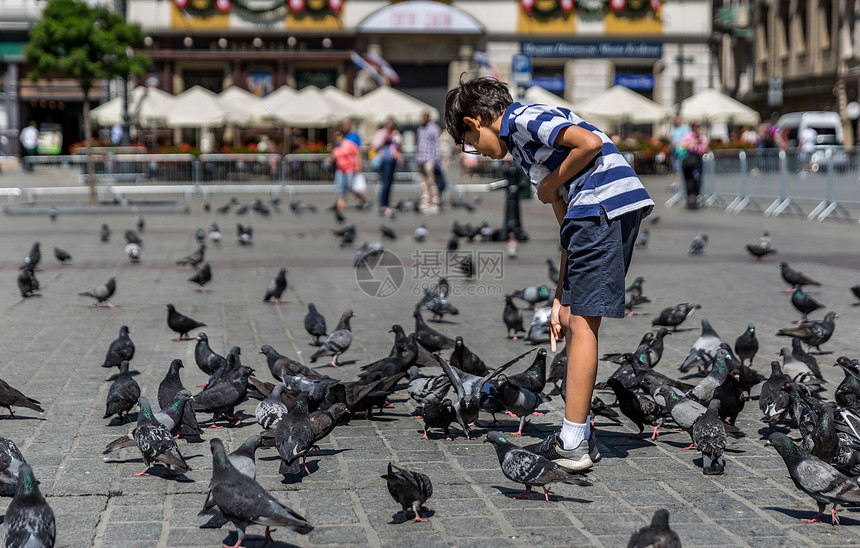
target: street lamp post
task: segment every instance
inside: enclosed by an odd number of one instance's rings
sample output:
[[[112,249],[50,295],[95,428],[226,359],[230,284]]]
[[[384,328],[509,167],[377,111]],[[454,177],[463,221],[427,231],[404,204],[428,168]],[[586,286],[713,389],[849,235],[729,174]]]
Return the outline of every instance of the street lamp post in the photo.
[[[121,146],[129,146],[130,142],[130,125],[129,104],[128,81],[128,74],[122,80],[121,86],[122,108],[122,129]],[[125,23],[127,16],[127,0],[116,0],[116,10]],[[127,57],[130,52],[126,51]]]

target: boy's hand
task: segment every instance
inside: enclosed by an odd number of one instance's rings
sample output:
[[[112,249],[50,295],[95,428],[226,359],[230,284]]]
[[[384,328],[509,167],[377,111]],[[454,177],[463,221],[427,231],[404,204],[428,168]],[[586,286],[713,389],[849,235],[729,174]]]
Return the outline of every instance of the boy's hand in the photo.
[[[562,307],[559,298],[555,297],[553,300],[552,309],[550,319],[550,336],[551,352],[556,354],[557,348],[557,341],[564,338],[564,332],[561,325],[560,316]],[[565,318],[564,319],[566,323],[568,314],[564,314]]]
[[[558,192],[558,186],[550,181],[551,177],[547,176],[538,184],[537,191],[537,197],[542,203],[549,204],[559,201]]]

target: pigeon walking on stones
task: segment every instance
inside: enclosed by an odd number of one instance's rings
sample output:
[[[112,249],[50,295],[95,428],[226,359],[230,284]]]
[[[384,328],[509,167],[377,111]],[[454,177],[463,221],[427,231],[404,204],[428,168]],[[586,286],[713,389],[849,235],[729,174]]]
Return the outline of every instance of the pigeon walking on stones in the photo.
[[[143,242],[139,235],[134,231],[130,229],[127,229],[124,234],[124,237],[127,243],[133,243],[143,247]]]
[[[801,285],[795,285],[792,290],[791,297],[791,303],[802,315],[800,322],[801,323],[808,320],[808,315],[821,308],[827,306],[819,302],[804,292]]]
[[[196,251],[176,261],[176,264],[184,266],[187,271],[192,267],[196,268],[204,261],[206,245],[201,243]]]
[[[823,320],[817,321],[806,321],[795,327],[785,328],[780,329],[777,333],[778,336],[783,336],[796,337],[806,344],[810,347],[814,347],[821,353],[820,346],[828,341],[832,335],[835,328],[835,319],[839,317],[836,313],[831,311],[826,314]]]
[[[26,463],[26,461],[16,444],[11,440],[0,436],[0,483],[11,485],[17,485],[19,477],[20,466]]]
[[[722,456],[727,440],[725,426],[719,415],[720,411],[720,401],[715,399],[709,403],[707,411],[695,420],[692,427],[692,437],[694,445],[702,453],[703,461],[703,475],[720,475],[724,473],[725,462]]]
[[[217,224],[218,223],[213,222],[210,226],[208,230],[208,235],[209,239],[215,247],[220,247],[221,242],[223,237]]]
[[[95,299],[96,301],[93,307],[98,308],[101,303],[106,303],[110,309],[117,308],[109,300],[111,296],[115,293],[116,287],[116,279],[112,276],[106,283],[92,289],[79,293],[78,296],[87,296]]]
[[[532,363],[526,370],[520,373],[508,376],[508,380],[518,386],[539,394],[543,392],[546,382],[546,360],[547,352],[544,347],[538,350]],[[452,365],[457,365],[452,362]]]
[[[512,481],[523,484],[526,488],[524,492],[511,498],[525,498],[531,491],[532,487],[539,486],[543,489],[546,501],[549,502],[549,495],[553,493],[545,486],[551,483],[566,483],[581,486],[588,486],[592,484],[582,474],[574,473],[543,457],[526,449],[514,445],[505,437],[497,431],[490,431],[483,442],[492,443],[496,451],[503,474]]]
[[[769,232],[765,231],[755,244],[747,244],[746,248],[749,253],[756,258],[757,262],[761,262],[766,255],[777,253],[777,249],[773,248],[772,242],[769,236]]]
[[[850,289],[853,295],[859,300],[860,300],[860,284],[854,284],[856,285],[850,287]],[[860,303],[854,303],[854,305],[856,305],[860,304]]]
[[[821,283],[808,277],[801,272],[792,268],[785,262],[780,262],[779,265],[782,278],[788,285],[792,287],[796,285],[810,285],[821,286]],[[792,290],[788,289],[787,292]]]
[[[652,320],[652,326],[663,326],[672,328],[673,332],[677,330],[677,327],[693,314],[698,309],[702,306],[696,303],[681,303],[672,307],[668,307],[662,310],[658,317]]]
[[[258,403],[255,409],[255,417],[259,425],[264,429],[268,429],[276,427],[280,420],[288,413],[288,409],[281,399],[281,395],[285,387],[282,383],[275,385],[271,393],[263,400]]]
[[[313,382],[317,382],[325,378],[314,370],[286,356],[280,354],[270,345],[262,345],[259,353],[264,355],[267,361],[267,365],[271,373],[274,378],[280,380],[289,375],[300,375]]]
[[[194,355],[195,361],[200,370],[204,372],[207,376],[211,376],[220,368],[226,365],[227,361],[225,357],[213,351],[209,345],[209,340],[206,332],[199,332],[196,338],[197,342],[195,346]]]
[[[625,302],[624,306],[628,316],[633,316],[633,309],[641,304],[649,303],[651,302],[649,298],[643,295],[643,289],[644,277],[639,276],[634,279],[631,285],[625,289]]]
[[[719,348],[716,352],[713,359],[713,367],[707,376],[703,379],[689,392],[688,396],[706,406],[713,398],[714,391],[723,384],[728,376],[729,372],[726,361],[729,356],[728,352],[723,348]]]
[[[802,441],[803,447],[812,454],[828,464],[832,462],[839,452],[840,443],[835,422],[835,412],[838,406],[835,402],[826,402],[817,412],[817,416],[812,431],[805,435]]]
[[[124,248],[124,253],[131,263],[139,263],[141,256],[141,249],[139,245],[132,243],[128,243]]]
[[[520,436],[527,423],[526,419],[530,414],[535,414],[538,407],[542,402],[540,395],[528,389],[519,386],[514,383],[509,378],[501,381],[498,385],[498,399],[502,406],[511,414],[519,419],[518,430],[510,435],[515,436]]]
[[[210,382],[206,389],[194,398],[196,412],[213,413],[213,419],[210,428],[222,428],[215,423],[219,417],[226,416],[232,425],[238,425],[242,420],[234,415],[234,408],[245,400],[248,389],[248,379],[254,370],[246,366],[239,366],[230,372],[226,380],[217,384]]]
[[[440,402],[427,403],[422,406],[421,415],[424,425],[424,431],[422,439],[429,439],[427,432],[428,428],[442,428],[447,440],[452,440],[449,430],[450,424],[456,420],[456,411],[454,410],[453,403],[451,399],[446,398]]]
[[[54,255],[57,261],[63,264],[67,264],[72,260],[72,256],[66,251],[58,247],[54,247]]]
[[[207,262],[204,266],[195,273],[196,274],[187,280],[190,282],[198,284],[197,290],[202,294],[206,293],[205,285],[212,279],[212,274],[211,263]]]
[[[415,241],[420,243],[425,241],[428,235],[428,230],[425,223],[423,223],[414,229],[413,236]]]
[[[753,359],[759,348],[759,343],[755,334],[755,324],[749,323],[744,333],[739,336],[734,343],[734,350],[737,357],[743,363],[747,360],[749,360],[749,365],[752,366]]]
[[[653,426],[652,440],[658,436],[657,427],[660,423],[664,413],[662,408],[646,395],[638,394],[627,388],[617,378],[610,378],[607,382],[608,386],[612,389],[616,396],[620,411],[639,428],[639,433],[634,437],[641,438],[645,425]]]
[[[287,289],[286,268],[280,268],[275,277],[270,281],[263,298],[263,302],[267,302],[274,298],[274,305],[280,305],[283,292]]]
[[[351,344],[353,337],[350,324],[350,319],[355,316],[352,310],[347,310],[342,315],[339,322],[334,331],[329,334],[325,341],[321,344],[319,349],[311,355],[310,360],[313,364],[320,356],[331,355],[332,359],[330,363],[331,367],[338,367],[337,361],[339,356],[347,350]]]
[[[256,463],[255,458],[256,452],[262,445],[261,435],[257,434],[251,434],[239,447],[227,455],[229,461],[239,473],[253,480],[256,480]],[[211,490],[211,485],[210,487],[204,507],[211,507],[209,512],[214,514],[212,518],[199,528],[219,528],[229,521],[217,508],[212,499]]]
[[[386,482],[389,493],[401,505],[403,514],[407,516],[410,509],[415,515],[413,521],[426,523],[427,519],[421,518],[419,511],[433,492],[433,488],[430,478],[422,473],[405,469],[389,462],[387,474],[381,476]]]
[[[134,439],[146,465],[142,472],[133,474],[136,476],[147,475],[147,470],[157,462],[165,464],[170,472],[174,466],[187,471],[191,470],[180,453],[168,428],[155,419],[149,401],[146,397],[141,396],[139,399],[140,409],[137,426],[134,432]]]
[[[668,510],[662,508],[655,511],[649,526],[644,527],[640,529],[632,535],[628,543],[627,548],[681,548],[681,542],[677,533],[670,528],[669,523],[669,514]]]
[[[650,240],[650,230],[647,228],[643,228],[637,236],[636,240],[634,242],[634,248],[646,248]]]
[[[455,340],[455,344],[449,359],[450,364],[467,373],[479,376],[484,376],[487,372],[487,367],[483,360],[468,348],[465,344],[461,336],[457,336]]]
[[[109,227],[105,222],[101,226],[99,235],[100,241],[104,243],[109,242],[111,231]]]
[[[419,343],[430,352],[437,352],[444,349],[455,347],[455,340],[443,334],[426,324],[418,308],[414,308],[413,315],[415,319],[415,331]]]
[[[6,511],[3,523],[3,534],[5,546],[9,548],[28,548],[53,547],[56,535],[56,527],[54,513],[41,493],[39,487],[39,483],[36,479],[30,466],[25,463],[20,465],[18,486],[15,494]]]
[[[167,319],[168,327],[180,336],[173,342],[179,342],[183,340],[197,340],[188,338],[188,333],[195,328],[207,326],[206,324],[193,319],[178,312],[172,304],[167,304],[166,309],[168,310]]]
[[[830,465],[810,454],[803,446],[796,443],[782,433],[776,432],[770,435],[765,445],[774,447],[783,459],[788,469],[789,474],[796,487],[814,499],[818,505],[818,512],[812,519],[802,519],[801,522],[810,523],[819,521],[828,504],[833,504],[831,511],[831,521],[834,526],[839,524],[837,505],[842,504],[860,503],[860,486],[856,480],[843,474]]]
[[[37,268],[41,260],[40,242],[36,241],[32,245],[30,250],[19,265],[18,270],[28,270],[35,271]]]
[[[688,253],[691,255],[701,255],[704,251],[709,239],[707,234],[700,234],[695,237],[691,243],[690,248]]]
[[[143,233],[145,229],[145,222],[144,217],[140,216],[137,222],[137,226],[138,232]]]
[[[157,399],[159,407],[162,409],[168,408],[175,400],[177,394],[184,391],[188,392],[189,399],[182,406],[182,413],[178,418],[178,422],[182,427],[182,433],[193,436],[198,436],[202,435],[202,431],[196,419],[195,409],[191,395],[183,385],[181,380],[179,369],[185,367],[181,359],[173,359],[170,364],[167,373],[158,386]],[[179,430],[177,427],[177,434]]]
[[[277,526],[286,526],[301,534],[308,534],[314,529],[304,517],[278,501],[253,479],[240,472],[231,462],[227,455],[222,441],[218,438],[213,438],[210,442],[210,447],[213,457],[213,468],[209,491],[210,495],[199,515],[203,515],[214,511],[214,507],[237,528],[238,540],[232,548],[239,548],[244,540],[246,527],[253,524],[266,526],[264,545],[271,539],[271,528]]]
[[[23,269],[17,277],[17,286],[22,297],[23,298],[38,296],[41,296],[37,292],[40,287],[39,281],[37,279],[33,270],[31,269]]]
[[[120,418],[123,423],[131,422],[129,415],[129,410],[136,404],[141,393],[140,386],[129,374],[129,362],[125,360],[121,362],[119,373],[109,389],[106,400],[106,410],[103,418],[107,418],[115,414]]]
[[[106,368],[113,367],[120,367],[123,360],[131,361],[135,353],[135,346],[129,335],[129,326],[123,325],[120,329],[118,338],[111,342],[105,356],[104,362],[101,366]]]
[[[303,469],[306,473],[311,474],[306,465],[306,455],[313,445],[314,439],[313,427],[310,419],[308,407],[308,392],[300,392],[294,404],[278,423],[276,429],[275,445],[281,460],[279,473],[286,475],[298,473]],[[301,457],[301,467],[297,460]]]
[[[709,322],[708,318],[702,318],[701,322],[702,328],[701,334],[694,343],[685,360],[679,368],[680,371],[685,373],[696,367],[700,371],[706,370],[713,360],[722,341]]]
[[[10,415],[14,417],[12,406],[28,408],[40,412],[45,412],[41,406],[40,402],[25,395],[15,388],[11,386],[4,380],[0,379],[0,407],[5,407],[9,410]]]
[[[511,295],[505,295],[505,305],[503,313],[503,320],[506,326],[507,330],[506,336],[513,340],[517,340],[517,332],[525,332],[525,328],[523,326],[523,318],[522,311],[513,303],[513,299]],[[513,331],[513,335],[511,335],[511,331]]]

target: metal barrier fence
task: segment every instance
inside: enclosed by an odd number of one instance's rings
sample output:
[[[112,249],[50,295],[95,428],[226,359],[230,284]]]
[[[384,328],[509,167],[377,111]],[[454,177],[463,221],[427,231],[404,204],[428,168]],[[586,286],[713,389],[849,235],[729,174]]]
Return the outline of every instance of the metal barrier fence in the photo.
[[[706,207],[724,207],[727,213],[736,214],[750,209],[766,216],[778,216],[782,214],[802,215],[811,220],[823,221],[831,216],[850,220],[860,215],[860,148],[833,147],[819,147],[813,153],[804,153],[797,149],[718,150],[703,156],[702,204]],[[676,204],[684,198],[683,187],[665,203],[668,208]]]

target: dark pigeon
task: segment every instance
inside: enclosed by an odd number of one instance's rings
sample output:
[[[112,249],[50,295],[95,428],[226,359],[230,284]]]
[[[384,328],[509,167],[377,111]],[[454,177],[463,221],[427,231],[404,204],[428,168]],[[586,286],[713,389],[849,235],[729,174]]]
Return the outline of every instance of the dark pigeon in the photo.
[[[827,306],[819,302],[810,296],[804,293],[801,285],[795,285],[792,290],[791,297],[791,303],[802,315],[801,322],[807,321],[808,315],[821,308]]]
[[[111,232],[109,226],[103,222],[100,229],[100,242],[109,242]]]
[[[803,349],[801,340],[796,337],[792,337],[792,349],[791,354],[793,358],[802,362],[805,363],[810,370],[816,377],[823,378],[822,372],[816,359],[812,354]]]
[[[397,240],[397,235],[393,229],[385,225],[380,225],[379,229],[383,238],[386,238],[392,240]]]
[[[38,487],[39,483],[36,479],[30,466],[22,463],[19,470],[19,480],[16,492],[6,511],[3,523],[3,533],[5,545],[9,548],[46,547],[54,546],[56,534],[56,527],[54,514]]]
[[[333,367],[338,367],[337,358],[348,349],[351,344],[353,337],[350,324],[350,319],[355,316],[352,310],[348,310],[343,313],[339,322],[334,331],[331,332],[318,350],[311,355],[310,360],[313,364],[320,356],[331,355],[333,360],[329,363]]]
[[[424,320],[418,308],[413,311],[413,316],[415,319],[415,330],[418,342],[430,352],[437,352],[443,349],[452,348],[455,346],[455,341],[449,337],[430,327]]]
[[[592,484],[586,480],[584,475],[571,472],[551,461],[537,454],[513,444],[497,431],[490,431],[484,441],[492,443],[496,451],[503,474],[512,481],[525,485],[526,490],[522,493],[511,498],[524,498],[530,493],[533,486],[539,486],[543,489],[547,503],[552,492],[545,486],[551,483],[567,483],[580,486],[588,486]]]
[[[700,371],[705,371],[712,362],[722,341],[712,326],[707,318],[702,318],[701,322],[702,328],[701,334],[694,343],[690,351],[684,361],[679,368],[680,371],[685,373],[696,367]]]
[[[107,418],[113,415],[117,415],[124,423],[131,422],[129,415],[129,410],[136,404],[141,393],[140,387],[137,382],[133,379],[129,373],[129,362],[125,360],[121,363],[119,372],[116,378],[109,388],[106,400],[106,409],[103,418]]]
[[[263,302],[267,302],[271,299],[274,299],[274,304],[277,305],[281,304],[280,298],[287,287],[287,280],[286,278],[287,268],[281,268],[276,275],[270,282],[263,297]]]
[[[549,280],[554,284],[558,284],[559,274],[559,269],[551,258],[547,258],[546,260]]]
[[[107,351],[105,357],[102,367],[119,367],[123,360],[131,361],[135,353],[135,346],[129,335],[129,330],[128,326],[123,325],[120,329],[118,338],[111,342]]]
[[[170,364],[167,373],[158,386],[157,399],[159,407],[163,409],[168,408],[175,399],[178,393],[186,390],[181,381],[179,369],[185,366],[181,359],[173,359]],[[182,430],[184,434],[200,436],[202,431],[196,419],[194,404],[190,401],[184,403],[178,423],[183,427]]]
[[[657,434],[657,427],[660,423],[664,414],[663,410],[660,406],[647,396],[635,393],[626,387],[617,379],[611,378],[607,383],[616,395],[620,411],[638,427],[639,431],[636,437],[641,438],[645,425],[653,426],[652,440],[656,438]]]
[[[212,383],[202,392],[194,397],[196,412],[213,413],[213,421],[209,428],[221,428],[216,423],[217,418],[226,415],[231,424],[238,424],[242,420],[234,415],[234,408],[245,400],[248,389],[248,379],[254,370],[245,366],[238,366],[231,374],[227,381],[216,384]]]
[[[455,340],[455,344],[449,359],[450,364],[459,369],[468,373],[479,376],[484,376],[487,372],[487,367],[483,360],[470,350],[465,344],[461,336],[457,336]]]
[[[669,514],[668,510],[662,508],[655,511],[650,525],[640,529],[632,535],[627,545],[627,548],[681,548],[681,542],[679,537],[676,532],[671,529],[669,525]]]
[[[266,525],[265,542],[270,540],[270,527],[286,526],[301,534],[307,534],[314,529],[305,518],[279,502],[254,480],[238,471],[230,461],[227,455],[222,442],[218,437],[209,441],[213,457],[213,470],[210,485],[210,496],[200,515],[211,513],[216,505],[221,514],[235,525],[239,534],[236,546],[240,546],[245,536],[245,530],[250,524]]]
[[[312,336],[311,345],[315,346],[319,346],[319,337],[326,336],[326,322],[324,316],[318,312],[314,304],[315,303],[308,303],[308,311],[304,318],[304,326],[307,332]]]
[[[643,294],[643,289],[644,277],[640,276],[635,278],[631,285],[625,289],[625,299],[624,306],[628,316],[633,316],[633,308],[634,308],[642,304],[650,303],[651,302],[649,298]]]
[[[791,268],[786,262],[780,262],[779,264],[782,277],[785,282],[790,286],[801,285],[812,285],[819,286],[822,284],[808,277],[801,272]]]
[[[124,234],[124,237],[127,243],[131,243],[136,244],[142,246],[143,242],[139,235],[134,231],[130,229],[127,229]]]
[[[766,255],[778,253],[777,251],[773,246],[768,231],[765,231],[755,244],[746,244],[746,248],[749,253],[756,258],[757,261],[761,262]]]
[[[303,469],[306,473],[310,474],[305,463],[307,452],[312,448],[314,440],[313,426],[310,420],[308,406],[308,396],[306,392],[301,392],[298,396],[294,405],[278,423],[276,432],[275,445],[281,460],[279,474],[294,474]],[[298,458],[301,458],[301,468],[299,464]]]
[[[138,218],[137,225],[138,232],[143,233],[145,229],[145,221],[143,217],[142,216]]]
[[[525,332],[525,328],[523,326],[523,317],[522,312],[513,302],[513,297],[510,295],[505,295],[505,305],[503,313],[503,320],[507,329],[506,337],[517,340],[517,332]],[[513,335],[511,335],[511,331],[513,331]]]
[[[33,270],[31,269],[24,269],[18,274],[16,282],[20,293],[23,298],[26,298],[41,295],[37,292],[40,287],[39,281],[37,279]]]
[[[18,390],[12,387],[0,378],[0,407],[6,407],[9,411],[11,416],[15,416],[12,410],[12,406],[23,407],[40,412],[45,412],[41,406],[40,402],[32,398],[26,396]]]
[[[774,447],[783,459],[788,469],[789,474],[796,487],[814,499],[818,505],[818,512],[813,518],[800,520],[806,523],[819,521],[828,504],[834,504],[831,513],[831,520],[833,525],[838,525],[837,504],[845,504],[860,503],[860,486],[855,479],[848,477],[831,466],[812,455],[801,445],[797,444],[782,433],[776,432],[770,435],[765,445]]]
[[[92,289],[79,293],[78,296],[85,296],[93,298],[96,300],[95,307],[98,307],[101,303],[106,302],[111,309],[116,307],[108,301],[115,292],[116,288],[116,279],[112,276],[106,283]]]
[[[519,425],[518,430],[510,435],[517,436],[522,435],[522,431],[526,424],[527,417],[536,411],[542,400],[539,394],[515,384],[508,378],[498,383],[498,400],[505,409],[519,419]]]
[[[182,421],[182,415],[188,404],[193,398],[190,391],[183,389],[178,392],[172,400],[158,412],[154,416],[156,420],[167,428],[172,436],[176,437],[180,432]],[[135,438],[136,426],[125,435],[107,444],[103,454],[108,454],[118,449],[136,446]]]
[[[60,263],[65,264],[73,259],[70,253],[58,247],[54,247],[54,256]]]
[[[188,341],[188,333],[195,328],[207,326],[206,324],[195,320],[178,312],[172,304],[167,304],[166,309],[168,310],[167,321],[168,327],[180,336],[173,341],[178,342],[184,339]]]
[[[835,411],[838,406],[833,402],[829,402],[824,404],[817,414],[816,420],[813,429],[809,434],[805,435],[802,443],[804,448],[816,457],[828,464],[832,462],[839,452],[839,439],[835,422]]]
[[[27,462],[15,443],[11,440],[0,436],[0,483],[11,485],[17,485],[19,476],[20,466]]]
[[[198,290],[202,294],[207,293],[204,286],[212,280],[212,274],[211,263],[208,262],[190,278],[187,281],[198,284]]]
[[[538,350],[532,363],[526,370],[520,373],[508,376],[508,380],[518,386],[539,394],[543,392],[546,382],[546,349],[542,348]],[[452,360],[451,364],[456,366]]]
[[[252,434],[235,450],[228,455],[228,459],[235,469],[241,474],[253,480],[256,480],[256,463],[255,458],[256,450],[261,447],[261,436],[258,434]],[[211,490],[211,485],[210,489],[207,493],[207,500],[203,507],[211,507],[210,513],[214,514],[212,518],[199,528],[219,528],[229,521],[217,508],[212,499]]]
[[[820,346],[828,341],[832,335],[835,328],[835,319],[839,317],[836,313],[831,311],[826,314],[823,320],[802,322],[799,326],[780,329],[777,333],[778,336],[798,337],[804,343],[810,347],[814,347],[820,352]]]
[[[850,289],[853,295],[859,300],[860,300],[860,284],[854,284],[856,285],[850,287]],[[855,305],[857,304],[856,302]]]
[[[427,432],[428,428],[443,428],[447,440],[452,440],[449,430],[450,424],[456,420],[456,412],[453,406],[452,400],[447,398],[442,401],[424,404],[421,410],[421,415],[424,425],[423,439],[429,439]]]
[[[32,244],[31,249],[19,265],[18,270],[28,270],[35,271],[37,268],[41,260],[40,243],[37,241]]]
[[[591,404],[591,413],[594,417],[601,416],[608,419],[616,424],[621,424],[620,417],[616,411],[610,407],[602,400],[597,396],[593,394]],[[566,399],[563,395],[562,400]]]
[[[314,443],[320,441],[330,434],[338,423],[349,415],[349,410],[345,403],[338,402],[330,405],[325,409],[318,409],[310,414],[310,419],[314,434],[313,439]]]
[[[701,255],[709,240],[707,234],[700,234],[695,237],[691,243],[690,248],[687,254],[694,255]]]
[[[195,361],[200,370],[204,372],[207,376],[211,376],[220,368],[226,365],[226,358],[213,351],[209,345],[207,333],[203,332],[199,332],[196,338],[197,341],[194,352]]]
[[[747,361],[748,359],[751,366],[754,357],[758,351],[759,347],[759,344],[755,334],[755,324],[749,323],[744,333],[737,338],[734,344],[734,350],[738,358],[742,363]]]
[[[196,268],[204,261],[206,245],[201,243],[196,251],[176,261],[176,264],[184,266],[187,271],[192,267]]]
[[[662,310],[658,317],[652,320],[652,326],[663,326],[672,328],[672,331],[676,331],[678,326],[693,314],[698,309],[702,306],[695,303],[681,303],[672,307],[668,307]]]
[[[168,428],[154,417],[149,401],[146,397],[139,397],[140,409],[137,426],[134,432],[134,439],[146,465],[142,472],[133,474],[136,476],[147,475],[147,470],[158,461],[165,464],[171,472],[173,466],[187,471],[191,470],[180,453]]]
[[[722,455],[726,446],[727,438],[724,424],[720,417],[720,400],[714,400],[709,403],[707,411],[695,420],[692,427],[692,437],[694,445],[702,453],[703,461],[703,475],[720,475],[724,473],[725,463]]]
[[[316,371],[286,356],[279,354],[271,345],[263,345],[259,353],[266,357],[268,367],[273,377],[280,381],[286,376],[293,375],[301,375],[314,382],[321,381],[324,377]]]
[[[833,365],[843,368],[844,374],[844,379],[837,388],[834,393],[834,398],[839,405],[850,410],[855,413],[860,413],[860,361],[843,356],[840,356]]]
[[[420,516],[419,511],[426,501],[432,494],[433,490],[430,478],[423,473],[412,471],[396,466],[389,462],[387,474],[380,476],[386,480],[388,490],[395,501],[401,504],[404,515],[410,510],[414,511],[415,516],[413,521],[420,522],[428,521]]]

